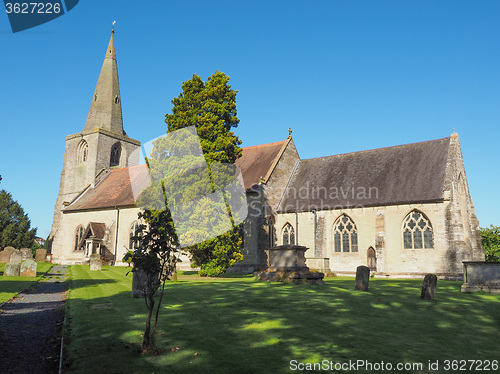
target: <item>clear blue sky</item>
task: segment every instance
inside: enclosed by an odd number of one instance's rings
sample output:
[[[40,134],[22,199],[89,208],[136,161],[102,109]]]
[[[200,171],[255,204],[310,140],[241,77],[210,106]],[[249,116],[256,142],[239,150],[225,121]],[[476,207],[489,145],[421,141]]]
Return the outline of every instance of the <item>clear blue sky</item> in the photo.
[[[218,69],[231,77],[230,84],[238,90],[237,105],[240,122],[237,132],[245,146],[284,140],[290,128],[302,159],[447,137],[455,129],[459,133],[470,189],[481,226],[500,225],[499,175],[500,63],[500,1],[176,1],[82,0],[71,12],[47,24],[12,35],[6,13],[0,14],[0,127],[0,174],[3,178],[0,187],[12,193],[29,215],[40,236],[46,237],[50,231],[54,206],[58,191],[66,137],[83,129],[110,35],[112,21],[117,20],[115,39],[122,98],[124,126],[129,136],[145,142],[165,132],[164,114],[171,111],[171,99],[179,94],[182,83],[196,73],[205,79]]]

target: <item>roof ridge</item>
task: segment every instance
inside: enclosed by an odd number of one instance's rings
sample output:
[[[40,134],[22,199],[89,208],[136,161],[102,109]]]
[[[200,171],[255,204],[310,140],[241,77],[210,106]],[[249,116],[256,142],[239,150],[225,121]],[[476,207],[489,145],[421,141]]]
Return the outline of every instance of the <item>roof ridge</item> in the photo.
[[[257,145],[241,148],[244,150],[250,149],[253,148],[268,146],[277,145],[285,142],[289,139],[286,139],[281,141],[270,143]]]
[[[352,152],[342,153],[333,155],[316,157],[305,159],[298,160],[301,161],[306,161],[333,157],[344,156],[348,155],[365,153],[370,152],[382,150],[393,149],[400,147],[404,147],[419,144],[429,143],[448,139],[452,138],[450,136],[443,138],[435,139],[419,142],[409,143],[391,146],[371,149]]]

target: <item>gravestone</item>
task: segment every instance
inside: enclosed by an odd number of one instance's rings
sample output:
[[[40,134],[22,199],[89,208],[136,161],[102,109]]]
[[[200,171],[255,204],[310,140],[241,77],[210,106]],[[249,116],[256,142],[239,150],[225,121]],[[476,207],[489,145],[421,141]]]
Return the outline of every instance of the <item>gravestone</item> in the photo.
[[[47,250],[43,248],[40,248],[36,250],[35,259],[36,262],[45,262],[46,260]]]
[[[10,261],[10,257],[12,252],[3,250],[5,251],[3,251],[0,252],[0,263],[8,263]]]
[[[27,260],[33,259],[33,254],[31,249],[27,248],[23,248],[19,251],[21,251],[22,261]]]
[[[22,255],[20,251],[16,252],[12,252],[10,258],[10,262],[15,263],[21,263],[22,259]]]
[[[14,263],[10,262],[5,265],[4,276],[19,276],[20,274],[20,263]]]
[[[93,271],[98,271],[102,270],[102,262],[101,258],[99,254],[92,254],[90,257],[90,270]]]
[[[30,259],[29,260],[23,261],[20,266],[20,276],[32,277],[36,277],[37,269],[37,264],[34,260]]]
[[[4,247],[4,251],[7,251],[14,252],[18,251],[16,248],[9,246],[5,248]]]
[[[356,271],[355,288],[353,289],[363,291],[368,291],[369,285],[369,281],[370,271],[369,267],[365,266],[358,266]]]
[[[133,276],[132,285],[132,297],[135,298],[142,298],[145,296],[144,293],[144,286],[147,281],[147,275],[142,269],[135,267],[132,272]],[[157,290],[160,284],[159,279],[158,280],[156,286]],[[157,293],[158,292],[155,292],[155,297]]]
[[[420,298],[422,299],[429,300],[433,300],[437,284],[437,276],[434,274],[427,274],[424,278]]]

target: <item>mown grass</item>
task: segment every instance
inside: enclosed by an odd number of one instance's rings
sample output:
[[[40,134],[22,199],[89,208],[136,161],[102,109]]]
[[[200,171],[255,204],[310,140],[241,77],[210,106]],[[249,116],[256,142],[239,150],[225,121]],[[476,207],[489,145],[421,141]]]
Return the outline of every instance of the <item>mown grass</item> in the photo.
[[[486,294],[465,294],[460,292],[460,282],[439,281],[435,301],[420,301],[421,280],[393,280],[371,279],[369,292],[353,291],[353,278],[329,278],[324,286],[314,286],[257,282],[250,276],[215,279],[205,279],[192,275],[181,275],[178,282],[168,284],[160,317],[158,345],[165,350],[157,356],[141,356],[138,352],[145,321],[146,309],[143,300],[130,298],[132,275],[124,276],[128,269],[116,267],[104,267],[102,272],[90,272],[89,266],[72,266],[68,310],[70,329],[67,335],[66,355],[71,364],[67,372],[77,373],[290,373],[290,360],[305,362],[367,360],[373,363],[424,363],[425,372],[429,360],[440,360],[440,370],[433,373],[445,372],[442,362],[447,359],[499,359],[498,338],[500,334],[500,297]]]
[[[20,292],[28,287],[32,284],[39,280],[40,277],[51,268],[52,264],[48,263],[38,263],[37,270],[37,277],[22,277],[18,276],[16,277],[4,276],[5,264],[1,262],[0,267],[0,304],[6,301],[15,296]]]

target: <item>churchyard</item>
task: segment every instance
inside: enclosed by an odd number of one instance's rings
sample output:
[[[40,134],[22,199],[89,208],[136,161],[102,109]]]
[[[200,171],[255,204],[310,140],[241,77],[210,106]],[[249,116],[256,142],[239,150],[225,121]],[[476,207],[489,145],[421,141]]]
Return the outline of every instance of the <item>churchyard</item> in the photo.
[[[326,360],[334,364],[360,360],[371,363],[421,363],[424,369],[405,371],[415,373],[422,372],[445,373],[446,360],[500,360],[497,341],[500,334],[500,295],[460,292],[461,282],[438,280],[435,300],[420,300],[422,280],[370,279],[368,292],[354,291],[354,277],[325,277],[325,285],[257,282],[252,275],[235,275],[219,278],[202,278],[191,272],[180,273],[176,282],[168,282],[159,319],[158,345],[163,351],[155,356],[142,356],[139,351],[146,315],[144,300],[131,298],[132,274],[126,275],[130,268],[103,266],[102,271],[91,271],[88,266],[70,266],[70,288],[67,305],[67,319],[64,331],[66,373],[88,373],[90,367],[94,373],[289,373],[301,363],[318,363]],[[428,371],[429,363],[438,364],[438,370]]]
[[[20,292],[24,290],[39,280],[41,276],[51,268],[52,264],[46,263],[36,263],[38,264],[36,273],[36,277],[14,276],[4,276],[4,274],[6,263],[0,263],[0,305],[15,296]]]

